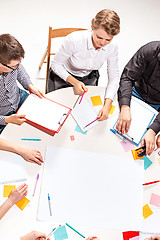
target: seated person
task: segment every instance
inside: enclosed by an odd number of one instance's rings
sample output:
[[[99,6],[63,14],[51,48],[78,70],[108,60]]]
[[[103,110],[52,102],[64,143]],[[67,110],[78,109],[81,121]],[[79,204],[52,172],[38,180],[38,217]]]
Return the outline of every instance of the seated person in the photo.
[[[43,159],[40,152],[37,150],[31,150],[20,146],[3,139],[0,139],[0,150],[9,151],[17,154],[22,156],[24,159],[25,160],[28,162],[36,163],[40,165],[43,163]]]
[[[8,123],[12,123],[20,125],[25,121],[24,115],[17,115],[16,113],[19,108],[27,97],[29,93],[19,88],[17,84],[17,80],[22,85],[24,89],[28,90],[31,93],[33,93],[41,97],[43,96],[43,93],[34,86],[32,84],[29,77],[21,63],[22,58],[24,58],[24,50],[21,44],[12,36],[8,34],[2,34],[0,37],[0,134]]]
[[[98,117],[99,120],[103,120],[108,118],[108,113],[112,103],[113,99],[118,88],[119,81],[118,60],[118,48],[116,43],[113,39],[120,31],[120,20],[118,15],[113,11],[105,9],[98,13],[92,20],[92,26],[91,24],[92,31],[88,30],[77,31],[70,34],[65,38],[64,42],[54,57],[48,77],[48,81],[47,92],[62,88],[67,87],[73,86],[74,93],[77,94],[82,95],[84,91],[88,91],[87,85],[98,85],[99,73],[98,71],[102,66],[106,61],[106,66],[108,77],[108,83],[106,89],[105,98],[105,102],[103,107],[100,111]]]
[[[120,110],[119,119],[116,126],[117,130],[123,134],[124,132],[128,132],[131,123],[130,102],[132,95],[142,100],[150,105],[158,111],[160,111],[160,41],[155,41],[147,44],[143,46],[138,50],[125,67],[121,76],[119,89],[118,90],[118,98]],[[153,151],[155,147],[155,139],[156,135],[160,130],[160,112],[153,122],[149,127],[141,142],[141,146],[146,145],[146,154],[150,155]]]

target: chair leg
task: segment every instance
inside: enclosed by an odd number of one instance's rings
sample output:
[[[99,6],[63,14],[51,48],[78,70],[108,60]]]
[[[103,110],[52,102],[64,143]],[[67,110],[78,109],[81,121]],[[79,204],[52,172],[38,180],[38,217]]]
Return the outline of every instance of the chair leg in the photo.
[[[47,55],[48,49],[49,48],[47,48],[43,56],[39,65],[39,70],[41,70],[42,66]]]

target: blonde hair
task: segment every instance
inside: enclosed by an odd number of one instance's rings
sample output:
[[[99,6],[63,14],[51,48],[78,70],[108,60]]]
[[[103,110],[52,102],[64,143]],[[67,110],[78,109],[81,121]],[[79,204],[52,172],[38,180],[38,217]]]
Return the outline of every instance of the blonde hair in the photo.
[[[112,35],[112,36],[117,35],[120,31],[120,19],[116,12],[113,11],[108,9],[103,9],[105,10],[102,10],[96,14],[95,18],[92,19],[92,25],[93,29],[103,28],[107,34]]]

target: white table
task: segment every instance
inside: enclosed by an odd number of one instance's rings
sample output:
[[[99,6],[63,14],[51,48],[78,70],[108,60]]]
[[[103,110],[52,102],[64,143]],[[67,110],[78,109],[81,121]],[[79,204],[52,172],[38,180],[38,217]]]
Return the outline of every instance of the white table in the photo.
[[[76,124],[70,115],[66,121],[60,132],[53,137],[36,129],[25,123],[21,126],[9,124],[2,133],[1,137],[26,147],[40,150],[44,158],[45,154],[45,146],[50,145],[74,149],[103,153],[112,154],[123,157],[132,157],[131,152],[125,152],[122,147],[118,138],[112,134],[109,130],[115,122],[118,115],[117,114],[88,131],[87,135],[84,135],[75,131]],[[26,163],[27,173],[29,188],[32,191],[34,187],[37,173],[40,174],[35,196],[31,201],[30,205],[28,206],[22,211],[14,207],[11,209],[1,221],[0,226],[0,239],[5,239],[4,236],[13,234],[17,234],[23,235],[33,230],[38,230],[48,234],[53,227],[53,223],[36,221],[36,217],[41,183],[43,166],[39,166],[34,164]],[[120,230],[108,229],[96,229],[78,226],[78,230],[87,236],[96,235],[103,239],[122,240],[122,233]],[[72,88],[64,88],[66,89],[61,89],[48,94],[47,97],[51,98],[58,102],[65,104],[67,106],[72,108],[77,98],[73,93]],[[148,182],[153,179],[157,179],[160,174],[160,169],[157,163],[158,153],[154,152],[150,158],[154,163],[145,173],[145,177],[144,182]],[[144,193],[144,204],[148,203],[150,195],[153,189],[156,188],[156,192],[160,194],[160,190],[157,185],[150,187],[146,187]],[[98,93],[104,89],[101,87],[89,87],[89,92],[83,97],[85,98]],[[40,138],[41,142],[22,141],[21,138]],[[13,156],[13,154],[11,153],[0,151],[0,157],[9,155]],[[75,135],[75,141],[71,141],[70,136]],[[119,104],[115,101],[116,107]]]

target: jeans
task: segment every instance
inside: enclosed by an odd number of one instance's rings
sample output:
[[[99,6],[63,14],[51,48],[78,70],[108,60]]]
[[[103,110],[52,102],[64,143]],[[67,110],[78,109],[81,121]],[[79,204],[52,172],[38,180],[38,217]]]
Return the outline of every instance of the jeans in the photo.
[[[29,95],[25,90],[19,89],[20,98],[17,110],[16,111],[12,111],[6,114],[5,116],[9,116],[16,113],[17,111],[23,103],[28,96]],[[7,125],[0,125],[0,135],[4,129],[6,126]]]
[[[136,90],[134,86],[132,89],[132,95],[136,97],[145,102],[145,101]],[[152,107],[158,111],[160,111],[160,104],[152,104],[146,103],[148,104]]]

